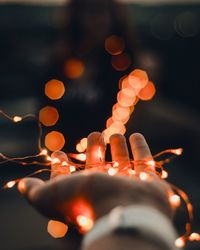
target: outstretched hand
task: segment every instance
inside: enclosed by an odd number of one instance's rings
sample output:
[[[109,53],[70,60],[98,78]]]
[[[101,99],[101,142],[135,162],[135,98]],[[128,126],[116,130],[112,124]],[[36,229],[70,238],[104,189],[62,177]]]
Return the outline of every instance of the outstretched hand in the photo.
[[[32,205],[44,215],[52,219],[58,220],[69,223],[76,224],[76,219],[78,215],[87,216],[94,220],[106,214],[113,208],[120,205],[142,204],[152,206],[171,218],[172,214],[172,210],[167,197],[170,188],[167,183],[157,177],[152,170],[150,181],[142,181],[138,178],[129,178],[122,176],[117,176],[113,177],[103,173],[91,171],[88,170],[70,175],[62,175],[55,171],[52,172],[52,178],[45,182],[37,178],[26,178],[21,181],[18,186],[19,190],[28,200]],[[101,134],[97,132],[93,132],[88,137],[88,143],[86,155],[87,156],[86,165],[88,166],[98,164],[104,165],[105,153],[105,145]],[[130,164],[130,159],[127,145],[125,137],[119,134],[115,134],[110,138],[110,142],[112,161],[117,161],[120,167]],[[152,159],[152,155],[144,137],[140,134],[136,133],[131,135],[129,139],[134,160],[141,161],[148,159]],[[141,171],[146,171],[145,166],[139,165],[135,167],[136,172]],[[96,152],[100,146],[102,150],[102,160],[97,156]],[[59,152],[66,162],[68,158],[63,152]]]

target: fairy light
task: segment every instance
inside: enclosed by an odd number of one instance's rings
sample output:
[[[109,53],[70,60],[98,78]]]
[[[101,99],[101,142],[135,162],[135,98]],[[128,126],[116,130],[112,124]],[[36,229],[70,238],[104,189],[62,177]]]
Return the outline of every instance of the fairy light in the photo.
[[[149,175],[147,173],[143,172],[142,171],[139,175],[140,180],[145,181],[149,178]]]
[[[77,223],[80,228],[82,232],[87,232],[93,227],[94,221],[88,217],[87,216],[79,215],[78,215],[76,219]]]
[[[71,173],[72,173],[76,171],[76,167],[72,165],[70,165],[69,168]]]
[[[10,181],[6,184],[7,188],[11,188],[15,186],[16,182],[15,180],[11,181]]]
[[[14,122],[16,123],[22,121],[22,117],[18,116],[14,116],[13,119]]]
[[[58,238],[62,238],[67,234],[68,230],[68,226],[65,224],[61,222],[53,220],[50,220],[48,223],[47,227],[47,231],[52,237],[57,239]]]
[[[193,233],[189,236],[189,240],[192,241],[200,241],[200,234],[193,232],[195,233]]]
[[[179,195],[174,194],[169,197],[170,204],[171,202],[172,207],[176,207],[175,208],[179,207],[181,203],[181,199]]]
[[[127,131],[125,126],[134,110],[138,100],[150,100],[155,93],[155,86],[149,80],[146,72],[138,69],[137,69],[121,79],[120,88],[117,98],[117,103],[113,105],[112,116],[107,119],[106,128],[103,133],[106,143],[109,143],[109,139],[112,134],[119,133],[123,134]],[[49,156],[47,149],[41,147],[41,125],[42,119],[38,120],[38,118],[33,115],[19,116],[10,117],[1,110],[0,109],[0,114],[11,121],[17,123],[29,118],[37,119],[38,123],[39,133],[38,145],[39,153],[32,156],[14,158],[10,158],[0,153],[0,164],[4,163],[8,161],[12,161],[22,165],[38,164],[47,166],[54,165],[63,167],[64,171],[62,174],[72,174],[77,171],[83,171],[87,169],[86,156],[84,152],[87,148],[87,138],[82,138],[76,147],[79,154],[67,153],[69,157],[69,161]],[[93,169],[104,172],[111,176],[118,174],[129,176],[145,181],[149,179],[150,175],[145,172],[136,173],[134,166],[138,164],[141,164],[147,167],[151,167],[151,170],[157,174],[161,179],[165,179],[169,176],[167,172],[162,165],[170,162],[171,157],[160,161],[156,161],[156,158],[166,154],[182,155],[183,149],[181,148],[165,150],[155,155],[151,160],[138,161],[131,160],[130,165],[125,168],[120,168],[119,162],[105,162],[105,166],[102,166],[103,156],[102,148],[100,146],[97,150],[97,154],[100,162],[89,167],[91,171]],[[180,207],[181,199],[185,202],[190,221],[186,223],[186,234],[178,239],[177,239],[175,243],[177,247],[184,247],[186,240],[192,240],[190,241],[200,240],[200,235],[197,233],[191,233],[191,222],[193,215],[193,208],[186,194],[182,190],[172,187],[176,190],[177,194],[172,194],[168,197],[172,207]],[[64,135],[57,131],[53,131],[45,136],[45,145],[49,150],[54,151],[59,150],[64,146],[65,142]],[[45,93],[50,99],[55,100],[59,99],[64,95],[65,89],[63,83],[57,80],[52,80],[45,85]],[[82,233],[86,232],[92,228],[94,222],[92,218],[85,213],[81,213],[76,216],[76,221]],[[3,187],[3,189],[9,189],[14,187],[21,179],[8,181]],[[49,143],[47,137],[55,132],[59,133],[60,139],[56,140],[51,138]],[[41,156],[45,156],[45,162],[35,160],[28,162],[31,158],[36,158]],[[49,169],[41,169],[27,176],[32,176],[45,171],[53,171]],[[49,126],[54,124],[53,120],[49,119],[47,122]],[[73,159],[82,162],[78,163],[73,162]],[[59,118],[56,115],[56,120]],[[67,227],[66,224],[63,229]],[[51,230],[54,228],[50,226]]]
[[[108,173],[110,176],[114,176],[118,171],[118,169],[112,167],[108,169]]]
[[[183,248],[185,245],[185,241],[183,237],[179,237],[181,238],[176,239],[175,244],[175,246],[179,248]]]

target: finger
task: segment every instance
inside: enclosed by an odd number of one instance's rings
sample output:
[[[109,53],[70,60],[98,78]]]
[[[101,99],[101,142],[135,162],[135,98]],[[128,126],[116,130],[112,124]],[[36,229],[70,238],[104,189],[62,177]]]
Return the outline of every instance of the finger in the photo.
[[[60,151],[56,151],[52,153],[51,158],[52,159],[51,166],[51,175],[50,179],[54,178],[61,175],[65,175],[69,173],[68,161],[68,157],[67,156],[64,152]]]
[[[104,162],[105,156],[105,142],[104,142],[102,134],[98,132],[93,132],[88,136],[88,140],[86,154],[86,166],[88,166],[88,167],[97,165],[100,163]]]
[[[129,139],[133,156],[134,157],[134,161],[138,161],[153,160],[152,155],[148,145],[143,135],[139,133],[135,133],[131,135]],[[138,173],[144,170],[145,170],[146,166],[143,164],[135,164],[135,169],[136,173]]]
[[[125,137],[123,135],[119,134],[113,134],[110,139],[111,153],[112,157],[112,161],[115,161],[119,163],[120,167],[124,167],[130,164],[129,153],[128,154],[128,149]]]

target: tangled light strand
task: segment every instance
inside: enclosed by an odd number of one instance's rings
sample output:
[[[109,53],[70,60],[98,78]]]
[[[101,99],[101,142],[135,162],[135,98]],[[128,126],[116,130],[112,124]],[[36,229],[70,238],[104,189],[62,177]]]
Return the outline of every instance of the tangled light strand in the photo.
[[[101,149],[101,147],[98,148],[97,153],[100,160],[98,164],[90,165],[85,164],[86,160],[87,138],[83,138],[76,146],[76,148],[79,153],[67,153],[68,161],[64,161],[54,156],[50,156],[47,149],[41,146],[42,128],[40,120],[34,115],[30,114],[22,117],[20,116],[16,116],[12,117],[0,110],[0,114],[4,116],[7,119],[15,123],[19,123],[29,118],[37,120],[39,133],[38,138],[38,154],[22,157],[8,157],[1,153],[0,154],[0,164],[8,162],[14,162],[23,166],[29,165],[52,166],[52,169],[46,168],[38,170],[26,176],[29,177],[44,172],[55,172],[58,174],[64,174],[66,175],[73,174],[78,171],[98,171],[106,173],[111,176],[122,175],[130,177],[138,178],[142,181],[147,181],[151,180],[151,176],[148,172],[148,169],[151,173],[152,171],[162,179],[168,178],[168,174],[163,165],[170,162],[174,155],[181,155],[183,150],[181,148],[165,150],[153,156],[153,159],[149,160],[138,161],[130,160],[130,164],[122,168],[119,168],[119,163],[115,161],[109,162],[106,161],[102,166],[103,159]],[[117,103],[113,105],[111,117],[107,119],[106,128],[102,133],[106,143],[109,143],[110,136],[116,133],[124,134],[126,130],[125,126],[134,110],[134,108],[139,99],[147,100],[152,98],[155,93],[154,88],[152,91],[152,82],[149,82],[146,72],[139,70],[135,70],[120,81],[120,90],[117,96]],[[187,195],[181,190],[175,186],[171,185],[173,192],[169,194],[169,200],[172,206],[176,208],[181,205],[181,199],[184,201],[187,209],[188,217],[188,221],[186,224],[186,233],[178,238],[175,243],[177,247],[183,247],[187,240],[194,241],[200,241],[200,235],[196,233],[191,233],[191,224],[193,217],[193,209]],[[76,217],[76,222],[79,228],[82,232],[86,232],[93,226],[93,222],[90,218],[80,215]],[[1,189],[9,189],[14,187],[22,178],[9,181]],[[138,174],[135,170],[135,165],[142,165],[146,168]],[[159,161],[155,159],[165,154],[170,154],[173,156]],[[55,165],[59,166],[56,170],[52,170]],[[56,224],[50,221],[48,226]],[[68,231],[64,227],[65,232]],[[150,91],[149,90],[149,86],[151,86]]]

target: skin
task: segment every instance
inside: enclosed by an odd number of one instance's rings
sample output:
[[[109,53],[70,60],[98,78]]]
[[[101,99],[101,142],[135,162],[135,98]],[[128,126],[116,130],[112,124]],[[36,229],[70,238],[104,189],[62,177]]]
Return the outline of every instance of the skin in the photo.
[[[94,221],[107,213],[113,208],[120,205],[127,206],[127,205],[140,204],[153,207],[164,213],[167,217],[172,218],[173,211],[168,201],[167,195],[170,189],[167,183],[157,177],[153,171],[148,173],[152,176],[151,181],[142,181],[137,178],[134,179],[122,176],[118,176],[112,177],[103,173],[98,173],[90,171],[83,173],[77,173],[69,176],[54,173],[49,181],[45,182],[37,178],[26,178],[21,181],[18,186],[19,190],[35,208],[45,216],[57,220],[69,223],[76,224],[75,220],[78,213],[85,213],[90,215]],[[86,165],[99,163],[104,164],[105,153],[106,149],[101,133],[97,132],[93,132],[88,136],[87,159]],[[125,137],[119,134],[115,134],[110,139],[111,154],[113,161],[118,161],[120,166],[128,165],[130,161],[129,154]],[[131,135],[129,139],[134,160],[141,160],[152,159],[151,153],[145,138],[139,132]],[[100,160],[95,153],[99,146],[101,147],[103,161]],[[145,167],[138,164],[137,170],[145,171]]]

